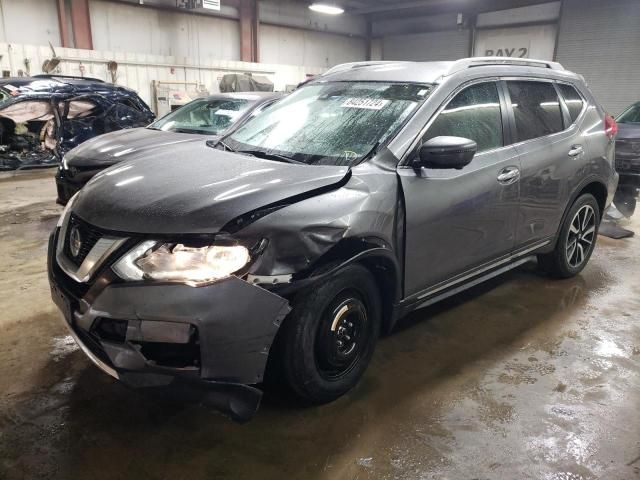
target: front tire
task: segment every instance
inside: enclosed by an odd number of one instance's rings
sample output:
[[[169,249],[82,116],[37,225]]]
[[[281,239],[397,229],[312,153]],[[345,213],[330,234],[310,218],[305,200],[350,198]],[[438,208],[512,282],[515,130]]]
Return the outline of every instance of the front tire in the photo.
[[[285,321],[281,345],[282,365],[286,381],[296,395],[304,401],[315,404],[327,403],[336,399],[355,387],[367,368],[380,332],[381,316],[380,294],[373,276],[367,269],[359,265],[351,265],[339,271],[334,277],[311,290],[300,293],[293,302],[293,309]]]
[[[595,247],[600,222],[601,214],[598,203],[593,195],[587,193],[582,195],[574,202],[563,223],[554,251],[547,254],[538,255],[538,261],[542,268],[551,276],[557,278],[570,278],[581,272],[586,265]]]

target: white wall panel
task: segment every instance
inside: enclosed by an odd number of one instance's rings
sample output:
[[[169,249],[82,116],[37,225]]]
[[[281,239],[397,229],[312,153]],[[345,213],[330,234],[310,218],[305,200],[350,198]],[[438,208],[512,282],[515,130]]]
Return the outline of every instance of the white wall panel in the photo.
[[[91,21],[94,49],[118,52],[130,52],[179,57],[196,57],[203,61],[212,60],[237,60],[241,57],[239,43],[240,35],[238,22],[234,20],[134,6],[97,0],[90,0]]]
[[[54,46],[61,45],[56,0],[0,0],[0,13],[1,17],[0,28],[0,41],[10,43],[33,43],[46,45],[50,42]]]
[[[266,76],[273,82],[277,91],[284,91],[287,85],[295,85],[306,79],[308,75],[317,75],[325,70],[320,68],[218,60],[212,60],[202,64],[197,58],[152,55],[129,52],[115,52],[64,48],[60,47],[55,50],[61,58],[58,74],[80,76],[83,65],[85,76],[110,81],[110,76],[106,67],[108,61],[115,60],[119,65],[116,83],[136,90],[147,103],[152,106],[151,84],[153,80],[167,82],[195,82],[212,92],[217,91],[218,81],[226,73],[238,73],[249,72]],[[0,70],[9,70],[15,76],[23,58],[31,58],[33,66],[32,74],[42,73],[39,66],[51,55],[49,46],[40,46],[0,43]]]
[[[344,62],[362,61],[366,59],[366,42],[363,38],[323,33],[306,30],[268,25],[261,25],[259,30],[260,46],[260,61],[266,63],[321,67],[327,68]]]
[[[469,56],[470,34],[469,30],[447,30],[449,31],[432,32],[419,34],[391,36],[384,37],[382,47],[384,60],[438,61],[445,60],[454,60]]]

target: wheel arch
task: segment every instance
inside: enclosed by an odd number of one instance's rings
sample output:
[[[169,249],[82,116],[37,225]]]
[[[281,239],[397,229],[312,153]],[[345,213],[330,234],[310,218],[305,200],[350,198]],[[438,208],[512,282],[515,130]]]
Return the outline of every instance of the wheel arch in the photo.
[[[343,268],[351,264],[357,263],[365,267],[372,275],[378,288],[382,305],[382,332],[389,332],[395,323],[395,307],[402,297],[402,272],[399,262],[389,244],[380,238],[361,237],[344,239],[335,245],[314,264],[308,276],[293,283],[296,291],[305,288],[329,278]]]
[[[582,194],[589,193],[593,195],[598,203],[601,219],[603,217],[608,194],[608,190],[604,181],[598,177],[594,176],[591,176],[581,182],[574,190],[574,191],[566,205],[562,216],[557,228],[557,232],[553,241],[551,251],[556,246],[562,226],[566,220],[568,213],[575,202]]]

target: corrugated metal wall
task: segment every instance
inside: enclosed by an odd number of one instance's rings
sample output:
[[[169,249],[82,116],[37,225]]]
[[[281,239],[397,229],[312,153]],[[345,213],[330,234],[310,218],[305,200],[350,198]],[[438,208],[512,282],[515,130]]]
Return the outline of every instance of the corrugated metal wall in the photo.
[[[449,60],[468,57],[470,42],[470,30],[452,30],[406,35],[399,35],[387,36],[382,39],[382,55],[384,60],[436,61],[441,60]]]
[[[557,59],[567,68],[584,75],[596,97],[610,113],[617,114],[631,103],[640,100],[640,0],[564,0],[558,40]]]

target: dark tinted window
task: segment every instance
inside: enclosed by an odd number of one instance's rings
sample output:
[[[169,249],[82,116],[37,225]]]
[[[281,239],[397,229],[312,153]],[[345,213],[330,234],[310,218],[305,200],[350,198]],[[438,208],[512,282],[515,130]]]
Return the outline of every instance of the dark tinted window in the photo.
[[[563,130],[563,123],[561,110],[558,97],[554,86],[550,83],[526,81],[509,81],[507,84],[515,116],[516,130],[516,138],[518,142],[549,135]]]
[[[477,144],[479,152],[503,146],[503,140],[502,121],[500,103],[496,83],[489,82],[471,86],[458,93],[438,116],[434,122],[429,128],[423,140],[425,141],[438,136],[456,136],[474,140]]]
[[[573,86],[564,84],[559,84],[559,86],[561,93],[564,98],[569,111],[572,122],[575,122],[582,110],[584,102],[580,95]]]

